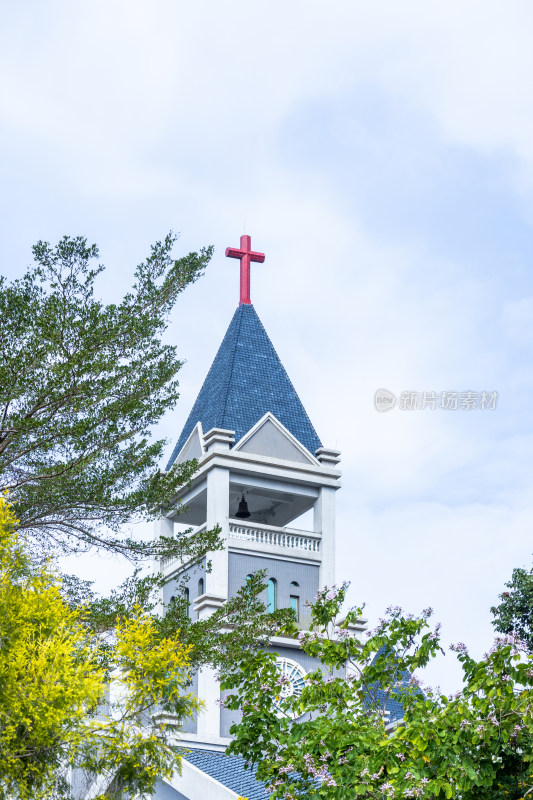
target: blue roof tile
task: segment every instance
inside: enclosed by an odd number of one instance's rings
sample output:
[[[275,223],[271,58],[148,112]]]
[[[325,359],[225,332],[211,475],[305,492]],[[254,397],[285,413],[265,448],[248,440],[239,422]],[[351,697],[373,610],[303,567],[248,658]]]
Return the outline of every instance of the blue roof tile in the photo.
[[[403,706],[401,702],[397,697],[403,693],[413,692],[423,694],[422,690],[416,685],[412,684],[410,672],[402,671],[396,675],[396,680],[399,685],[395,693],[396,697],[387,696],[385,692],[376,684],[372,685],[367,695],[367,699],[368,705],[373,705],[377,703],[380,707],[385,707],[389,714],[388,722],[393,723],[403,718]],[[387,648],[384,644],[377,652],[372,662],[373,664],[382,657],[387,655]],[[395,652],[392,651],[393,660],[395,660]]]
[[[236,793],[251,800],[265,800],[268,794],[263,783],[258,781],[255,777],[256,768],[246,769],[244,759],[240,757],[207,750],[194,749],[182,754],[185,759],[198,768]]]
[[[216,427],[235,431],[235,442],[239,440],[269,411],[313,454],[322,444],[253,306],[242,303],[236,311],[168,463],[167,470],[171,466],[196,425],[200,420],[204,432]]]

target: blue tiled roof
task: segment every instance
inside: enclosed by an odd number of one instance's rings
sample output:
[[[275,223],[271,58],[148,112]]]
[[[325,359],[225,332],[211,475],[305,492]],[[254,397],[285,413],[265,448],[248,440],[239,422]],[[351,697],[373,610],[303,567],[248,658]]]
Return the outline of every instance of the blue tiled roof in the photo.
[[[207,750],[194,749],[184,753],[183,757],[192,764],[239,795],[243,796],[251,800],[264,800],[267,796],[264,784],[255,779],[255,768],[246,769],[244,760],[240,757]]]
[[[387,698],[385,692],[377,685],[373,685],[368,695],[368,705],[373,704],[377,702],[380,707],[384,705],[386,700],[386,709],[389,713],[388,721],[392,723],[397,721],[403,718],[403,705],[399,699],[391,697]],[[411,684],[411,676],[409,672],[405,671],[401,671],[395,678],[401,686],[398,686],[397,693],[401,695],[402,691],[409,692],[423,693],[418,687]],[[387,649],[384,645],[377,652],[372,662],[375,663],[381,657],[387,655]]]
[[[235,431],[235,442],[239,441],[267,412],[271,412],[313,455],[322,444],[253,306],[242,303],[237,309],[167,465],[169,469],[196,425],[200,420],[204,432],[216,427]]]
[[[374,689],[373,700],[375,702],[381,707],[386,704],[386,711],[390,712],[386,723],[394,723],[403,718],[403,706],[399,701],[390,697],[387,700],[385,693],[379,689]]]

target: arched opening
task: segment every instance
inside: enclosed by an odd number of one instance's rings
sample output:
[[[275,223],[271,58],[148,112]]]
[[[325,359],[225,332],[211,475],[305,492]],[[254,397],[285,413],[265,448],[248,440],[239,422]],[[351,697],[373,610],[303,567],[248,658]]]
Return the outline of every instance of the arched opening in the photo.
[[[296,621],[299,621],[299,596],[295,595],[291,595],[290,598],[290,607],[292,610],[294,614]]]
[[[198,596],[203,595],[205,590],[204,589],[204,579],[202,578],[200,578],[198,582]]]
[[[188,587],[184,589],[184,595],[186,603],[186,610],[187,616],[190,616],[190,592]]]
[[[299,604],[299,593],[296,592],[299,588],[299,583],[296,581],[292,581],[290,585],[291,589],[290,600],[290,607],[294,614],[296,621],[299,621],[299,615],[300,611]]]
[[[250,611],[253,607],[254,603],[254,597],[252,596],[248,596],[246,600],[246,604]],[[246,586],[248,589],[248,586],[251,582],[253,578],[253,574],[248,574],[246,577]]]
[[[273,613],[276,609],[276,582],[274,578],[269,578],[267,585],[267,613]]]

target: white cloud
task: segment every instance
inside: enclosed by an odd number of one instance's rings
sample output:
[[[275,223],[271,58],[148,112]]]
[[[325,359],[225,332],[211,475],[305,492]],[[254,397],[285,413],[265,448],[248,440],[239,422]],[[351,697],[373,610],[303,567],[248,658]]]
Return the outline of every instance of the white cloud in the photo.
[[[527,297],[516,301],[506,303],[503,309],[503,320],[507,335],[512,341],[522,347],[527,347],[533,345],[533,297]]]
[[[391,152],[406,161],[392,179],[394,204],[417,183],[431,195],[432,165],[458,145],[465,160],[481,158],[486,171],[499,159],[505,166],[491,179],[515,181],[517,207],[531,203],[533,102],[528,83],[533,64],[529,36],[533,11],[527,2],[450,2],[440,6],[417,0],[400,3],[304,0],[179,4],[165,0],[95,0],[90,3],[51,2],[30,16],[14,5],[4,21],[0,54],[0,118],[2,122],[6,234],[0,243],[14,264],[27,262],[19,237],[89,229],[111,268],[104,292],[121,291],[128,271],[147,249],[147,243],[175,226],[183,232],[178,251],[214,241],[218,252],[206,278],[183,296],[168,335],[189,362],[182,372],[182,401],[161,429],[175,440],[236,305],[237,265],[223,262],[223,247],[237,243],[244,220],[256,248],[267,252],[266,264],[253,267],[252,294],[256,307],[325,444],[342,448],[345,471],[339,526],[341,564],[353,562],[358,599],[369,599],[374,615],[390,602],[418,607],[438,605],[453,638],[476,639],[480,619],[488,632],[488,607],[514,566],[527,560],[531,459],[530,368],[524,363],[524,347],[531,345],[532,286],[526,273],[506,279],[499,264],[509,266],[504,244],[491,270],[484,264],[486,230],[479,231],[477,245],[446,255],[429,230],[415,218],[409,232],[392,228],[378,206],[373,230],[354,201],[356,186],[337,187],[333,170],[349,172],[354,147],[370,164],[369,185],[383,186],[377,171]],[[499,390],[502,402],[493,416],[415,412],[378,415],[372,407],[373,392],[381,385],[391,390]],[[376,96],[395,107],[402,134],[372,116]],[[313,137],[323,123],[312,111],[327,115],[334,137]],[[483,187],[474,185],[472,202],[483,206]],[[369,105],[349,103],[362,90]],[[312,139],[311,154],[294,163]],[[434,228],[446,225],[437,207]]]
[[[533,508],[530,495],[525,495],[512,506],[499,502],[463,504],[453,507],[437,503],[394,503],[379,510],[360,503],[347,509],[344,502],[340,520],[338,579],[351,577],[350,603],[366,602],[371,624],[375,623],[387,605],[401,605],[405,610],[418,613],[426,606],[434,607],[436,621],[443,622],[443,643],[465,641],[475,656],[480,657],[491,645],[495,634],[490,621],[489,607],[498,603],[498,597],[515,566],[529,565],[531,515]],[[446,691],[452,691],[458,686],[460,671],[452,666],[455,658],[450,654],[429,671],[426,680],[441,684]],[[354,544],[364,534],[364,546]],[[517,551],[524,554],[523,560],[516,561]]]
[[[400,4],[336,2],[326,9],[318,2],[196,3],[184,9],[173,2],[114,1],[75,5],[63,2],[47,4],[47,16],[12,15],[5,25],[2,52],[2,112],[7,123],[37,138],[45,137],[63,158],[88,159],[96,169],[101,155],[101,180],[114,162],[125,160],[131,170],[140,170],[139,156],[150,159],[163,140],[166,146],[175,130],[176,156],[186,170],[187,149],[244,147],[244,151],[271,147],[277,128],[293,107],[313,97],[340,96],[360,85],[375,85],[434,116],[445,136],[480,150],[507,150],[531,165],[533,110],[528,82],[533,64],[528,35],[532,12],[527,2],[508,3],[454,2],[430,8],[420,0]],[[132,189],[126,180],[124,191]]]

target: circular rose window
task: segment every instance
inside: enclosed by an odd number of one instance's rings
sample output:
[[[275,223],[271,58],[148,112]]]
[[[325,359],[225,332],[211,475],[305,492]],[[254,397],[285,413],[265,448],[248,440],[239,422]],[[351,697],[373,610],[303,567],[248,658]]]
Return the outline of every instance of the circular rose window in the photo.
[[[279,693],[274,700],[274,705],[279,709],[281,700],[289,697],[301,695],[303,689],[305,685],[305,679],[306,673],[301,665],[291,659],[283,657],[278,657],[274,665],[279,673],[278,683],[279,687]],[[294,718],[300,715],[297,712],[290,715]]]

